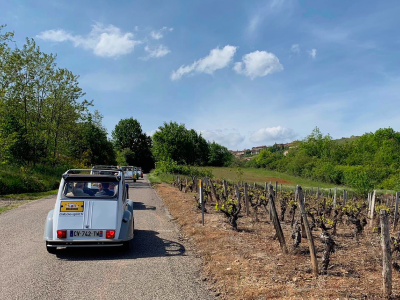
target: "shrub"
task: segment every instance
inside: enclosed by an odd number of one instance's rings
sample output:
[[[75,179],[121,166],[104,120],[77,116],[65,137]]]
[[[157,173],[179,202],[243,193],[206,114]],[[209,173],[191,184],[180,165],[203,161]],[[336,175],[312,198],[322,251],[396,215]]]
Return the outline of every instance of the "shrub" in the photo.
[[[64,167],[55,167],[39,165],[32,168],[9,166],[2,166],[0,170],[0,195],[9,194],[13,194],[35,192],[44,192],[58,188],[62,173],[63,173],[68,169]]]
[[[213,176],[212,171],[209,169],[198,169],[198,168],[187,165],[179,165],[174,161],[171,160],[167,161],[160,161],[156,163],[155,175],[159,175],[164,173],[177,174],[189,176],[206,177],[212,178]]]

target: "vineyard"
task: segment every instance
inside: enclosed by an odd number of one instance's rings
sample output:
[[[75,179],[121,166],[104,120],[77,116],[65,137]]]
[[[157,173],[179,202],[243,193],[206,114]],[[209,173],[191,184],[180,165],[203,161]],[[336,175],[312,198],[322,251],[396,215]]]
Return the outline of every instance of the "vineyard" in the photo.
[[[242,183],[234,184],[219,180],[202,179],[175,176],[171,185],[192,197],[194,211],[203,215],[202,221],[205,227],[210,226],[206,221],[217,215],[224,223],[211,225],[235,232],[243,232],[255,237],[262,237],[267,245],[270,239],[277,246],[276,256],[282,261],[274,271],[274,280],[283,284],[301,285],[299,278],[309,278],[303,282],[306,286],[309,280],[322,278],[331,284],[329,293],[324,296],[352,296],[357,298],[391,296],[399,296],[400,290],[395,289],[399,282],[400,267],[397,261],[400,251],[400,236],[397,230],[399,196],[378,194],[374,191],[366,197],[351,195],[346,191],[327,190],[311,189],[304,190],[298,185],[295,190],[286,190],[276,184],[259,185]],[[337,286],[336,290],[331,288]]]

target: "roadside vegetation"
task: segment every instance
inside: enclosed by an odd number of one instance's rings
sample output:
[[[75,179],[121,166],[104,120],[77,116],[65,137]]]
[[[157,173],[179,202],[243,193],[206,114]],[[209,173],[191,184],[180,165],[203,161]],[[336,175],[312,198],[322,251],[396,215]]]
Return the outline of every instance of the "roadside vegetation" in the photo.
[[[372,189],[400,190],[400,133],[395,131],[391,128],[380,129],[373,133],[366,133],[358,138],[347,140],[333,140],[329,134],[323,135],[317,127],[312,133],[303,140],[293,143],[292,147],[287,149],[277,149],[273,147],[261,151],[260,154],[244,164],[246,167],[261,168],[281,172],[304,178],[337,185],[346,185],[352,187],[360,194],[365,194]],[[283,153],[287,150],[286,155]]]
[[[318,128],[315,128],[310,135],[303,140],[293,142],[290,147],[283,148],[275,145],[262,150],[258,155],[245,159],[240,159],[227,156],[224,160],[223,168],[192,168],[175,164],[168,164],[166,168],[163,163],[156,166],[160,171],[193,176],[214,177],[231,181],[239,181],[254,182],[262,184],[273,180],[291,187],[297,184],[307,187],[331,188],[335,186],[346,186],[357,193],[364,196],[373,189],[391,191],[400,190],[400,133],[395,131],[391,128],[380,129],[373,133],[366,133],[361,136],[348,139],[333,140],[329,134],[323,135]],[[180,155],[174,157],[175,162],[180,162]],[[208,164],[212,166],[217,164]],[[230,168],[226,168],[229,164]]]
[[[331,183],[327,183],[319,181],[316,181],[295,176],[284,173],[273,171],[263,168],[252,168],[230,167],[210,167],[209,169],[212,173],[214,178],[225,180],[232,182],[236,182],[241,181],[249,183],[255,183],[260,185],[264,185],[266,181],[268,183],[271,181],[273,183],[277,182],[285,187],[292,187],[294,188],[297,184],[306,187],[317,187],[329,189],[338,186]]]

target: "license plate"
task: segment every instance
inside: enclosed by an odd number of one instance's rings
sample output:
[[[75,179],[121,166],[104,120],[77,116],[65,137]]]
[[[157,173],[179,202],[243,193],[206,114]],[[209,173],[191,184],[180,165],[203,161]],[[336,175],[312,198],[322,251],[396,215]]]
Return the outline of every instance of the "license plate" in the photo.
[[[104,235],[104,230],[70,230],[70,236],[71,238],[92,237],[103,237]]]

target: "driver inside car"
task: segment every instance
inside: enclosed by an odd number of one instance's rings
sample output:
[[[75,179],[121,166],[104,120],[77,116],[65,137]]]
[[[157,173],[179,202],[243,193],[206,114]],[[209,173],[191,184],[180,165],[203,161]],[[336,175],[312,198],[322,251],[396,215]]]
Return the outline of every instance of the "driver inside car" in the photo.
[[[98,184],[99,192],[95,194],[96,197],[107,196],[113,196],[114,192],[110,190],[109,189],[109,183],[100,183]]]

